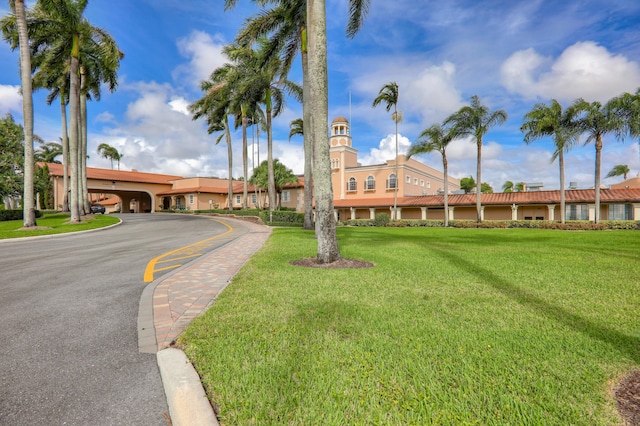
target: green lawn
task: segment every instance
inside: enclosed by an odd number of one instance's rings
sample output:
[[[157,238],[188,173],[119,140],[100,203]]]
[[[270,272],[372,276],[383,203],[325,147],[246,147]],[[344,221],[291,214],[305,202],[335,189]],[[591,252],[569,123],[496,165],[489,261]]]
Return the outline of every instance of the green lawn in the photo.
[[[312,231],[276,228],[266,245],[242,270],[205,315],[193,322],[179,340],[200,374],[224,425],[464,425],[607,425],[620,424],[610,390],[619,378],[640,366],[640,231],[575,232],[519,229],[338,228],[341,256],[371,261],[377,266],[367,269],[308,269],[290,265],[291,260],[315,256],[316,242]]]
[[[0,239],[4,239],[47,235],[74,232],[100,228],[114,224],[120,221],[117,217],[105,215],[90,215],[83,219],[83,222],[79,224],[69,224],[69,214],[58,213],[58,214],[44,215],[43,217],[36,220],[38,227],[50,228],[49,229],[29,230],[21,230],[23,224],[23,220],[11,221],[0,221]]]

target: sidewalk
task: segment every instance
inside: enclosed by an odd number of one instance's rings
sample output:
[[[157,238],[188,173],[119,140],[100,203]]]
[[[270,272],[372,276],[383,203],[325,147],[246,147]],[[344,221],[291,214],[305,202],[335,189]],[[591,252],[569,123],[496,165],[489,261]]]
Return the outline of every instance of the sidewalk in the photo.
[[[246,232],[231,242],[174,272],[161,277],[145,287],[140,299],[138,321],[138,341],[139,351],[143,353],[156,353],[169,408],[174,425],[217,425],[217,421],[202,388],[199,377],[182,351],[169,347],[192,320],[207,309],[239,270],[254,253],[261,248],[271,234],[271,228],[243,220],[219,218],[241,232],[244,228]]]

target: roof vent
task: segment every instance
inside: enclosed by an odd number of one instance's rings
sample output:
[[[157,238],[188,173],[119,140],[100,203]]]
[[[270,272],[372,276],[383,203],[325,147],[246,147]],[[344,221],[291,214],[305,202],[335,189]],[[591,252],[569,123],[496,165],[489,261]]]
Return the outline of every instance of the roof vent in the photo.
[[[578,188],[578,183],[576,182],[570,182],[569,185],[569,189],[572,189],[573,190]]]

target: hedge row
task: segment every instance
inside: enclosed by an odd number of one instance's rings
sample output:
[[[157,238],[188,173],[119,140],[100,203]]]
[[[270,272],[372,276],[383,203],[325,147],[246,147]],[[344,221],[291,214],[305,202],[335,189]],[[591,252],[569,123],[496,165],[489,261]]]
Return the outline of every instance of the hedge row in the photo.
[[[304,214],[288,210],[279,210],[275,211],[251,209],[247,210],[225,210],[217,209],[215,210],[199,210],[192,213],[196,214],[223,215],[242,216],[254,216],[259,217],[262,221],[264,223],[271,226],[304,226]]]
[[[23,220],[23,209],[15,210],[0,210],[0,221]],[[35,211],[36,218],[42,217],[42,212],[38,210]]]
[[[259,216],[265,224],[272,226],[304,226],[304,214],[291,211],[278,210],[276,211],[268,211],[264,210],[260,212]]]
[[[602,221],[598,224],[587,221],[568,221],[564,224],[554,221],[484,221],[480,223],[469,220],[449,221],[449,227],[462,228],[496,228],[500,229],[513,228],[542,229],[573,230],[640,230],[640,221]],[[360,219],[343,221],[339,224],[347,226],[376,226],[399,227],[444,227],[444,220],[397,220],[385,222],[376,216],[376,219]]]

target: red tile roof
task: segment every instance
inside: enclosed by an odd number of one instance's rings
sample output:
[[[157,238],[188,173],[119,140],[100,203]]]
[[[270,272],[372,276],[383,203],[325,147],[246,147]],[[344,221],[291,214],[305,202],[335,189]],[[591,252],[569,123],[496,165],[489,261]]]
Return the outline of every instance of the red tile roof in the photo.
[[[560,190],[554,191],[541,191],[481,194],[481,205],[541,204],[560,204]],[[606,203],[615,202],[621,203],[632,202],[640,202],[640,188],[631,188],[627,189],[600,189],[600,201]],[[334,207],[370,207],[393,206],[393,197],[380,198],[338,200],[334,201]],[[431,195],[429,196],[399,197],[396,204],[400,207],[419,206],[444,206],[444,195]],[[593,203],[595,198],[595,189],[585,189],[583,190],[565,190],[565,198],[567,203]],[[449,206],[471,206],[476,204],[476,194],[455,194],[448,197]]]
[[[183,178],[184,177],[173,175],[167,175],[151,173],[145,173],[134,171],[125,171],[87,167],[87,178],[92,179],[119,181],[145,183],[170,184],[172,183],[170,181]],[[64,172],[62,164],[51,163],[47,163],[49,170],[51,176],[55,176],[62,177]]]
[[[217,187],[213,187],[197,186],[199,187],[178,188],[159,192],[155,195],[172,195],[176,194],[199,193],[224,194],[228,194],[228,186],[223,189]]]

